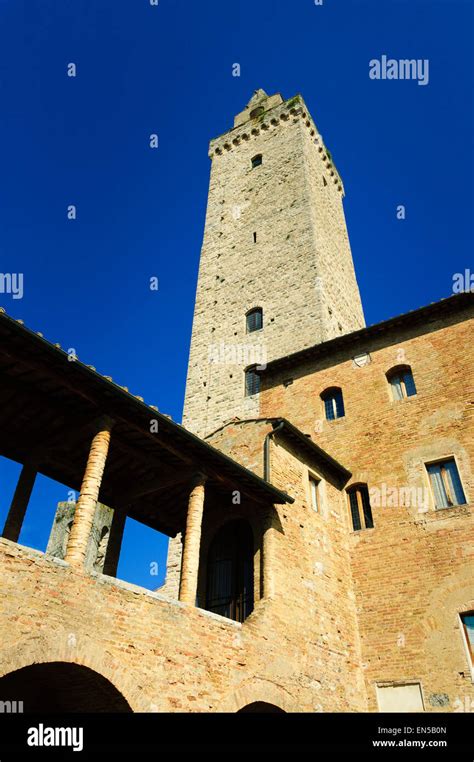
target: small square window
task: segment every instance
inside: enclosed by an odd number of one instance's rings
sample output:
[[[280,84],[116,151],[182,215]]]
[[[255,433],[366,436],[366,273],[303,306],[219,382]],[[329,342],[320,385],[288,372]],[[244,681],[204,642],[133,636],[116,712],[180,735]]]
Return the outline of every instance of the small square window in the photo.
[[[262,154],[256,154],[251,160],[252,168],[255,168],[261,165],[263,161],[263,157]]]
[[[426,465],[430,481],[431,488],[436,509],[442,509],[465,504],[466,500],[456,463],[453,457],[452,458]]]

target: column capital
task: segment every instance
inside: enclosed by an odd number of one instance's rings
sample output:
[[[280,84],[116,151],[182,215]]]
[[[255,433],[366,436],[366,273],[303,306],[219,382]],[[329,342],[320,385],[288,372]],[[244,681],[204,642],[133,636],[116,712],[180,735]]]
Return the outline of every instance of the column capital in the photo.
[[[106,414],[99,416],[95,421],[94,424],[96,431],[111,431],[115,424],[115,420],[111,417]]]
[[[196,472],[191,478],[191,489],[195,489],[193,488],[200,486],[204,486],[208,478],[208,476],[202,472]]]

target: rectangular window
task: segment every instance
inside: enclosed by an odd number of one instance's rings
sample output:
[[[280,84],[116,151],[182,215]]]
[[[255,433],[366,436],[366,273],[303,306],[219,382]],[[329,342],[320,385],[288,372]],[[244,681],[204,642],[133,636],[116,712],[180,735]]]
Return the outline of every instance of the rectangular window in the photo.
[[[464,493],[454,457],[446,460],[431,464],[427,464],[427,468],[436,509],[448,508],[457,505],[461,505],[466,503]]]
[[[352,490],[349,494],[350,506],[352,522],[354,531],[359,531],[362,527],[359,512],[357,492]]]
[[[320,484],[319,480],[310,475],[309,478],[309,483],[311,499],[311,504],[314,511],[319,512],[319,484]]]
[[[245,392],[246,396],[250,396],[258,394],[260,391],[260,375],[254,370],[250,369],[245,372]]]
[[[467,649],[470,661],[471,670],[474,670],[474,610],[460,615],[462,625],[465,639],[466,649]]]

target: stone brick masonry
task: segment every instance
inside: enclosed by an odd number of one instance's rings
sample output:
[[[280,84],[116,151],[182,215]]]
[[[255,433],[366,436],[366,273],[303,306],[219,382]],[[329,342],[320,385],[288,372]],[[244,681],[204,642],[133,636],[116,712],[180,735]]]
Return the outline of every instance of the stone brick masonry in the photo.
[[[244,368],[264,359],[269,360],[364,326],[362,308],[347,233],[342,202],[342,183],[302,98],[298,96],[285,102],[278,95],[269,98],[259,90],[245,111],[237,117],[234,129],[210,143],[212,164],[207,212],[198,283],[183,422],[199,435],[205,435],[233,416],[247,417],[258,411],[258,398],[244,396]],[[246,334],[246,313],[255,306],[263,309],[264,330]],[[243,359],[225,361],[223,345],[230,352],[245,348]],[[262,164],[253,169],[251,160],[257,154],[262,154]],[[213,349],[224,356],[215,362],[208,361]],[[251,118],[254,108],[263,112]]]

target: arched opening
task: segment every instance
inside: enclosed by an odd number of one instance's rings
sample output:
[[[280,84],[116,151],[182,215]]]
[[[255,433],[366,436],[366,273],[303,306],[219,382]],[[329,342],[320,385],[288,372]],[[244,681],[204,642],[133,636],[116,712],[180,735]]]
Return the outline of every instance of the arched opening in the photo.
[[[283,709],[273,704],[272,704],[266,702],[258,701],[249,704],[241,708],[237,713],[286,713]]]
[[[334,420],[345,416],[345,410],[342,389],[338,387],[330,387],[321,393],[321,398],[324,404],[325,416],[327,420]]]
[[[10,673],[0,678],[0,702],[22,702],[22,710],[26,713],[120,712],[132,712],[131,707],[115,686],[100,674],[85,666],[62,662],[33,664]]]
[[[227,523],[218,531],[209,548],[207,568],[207,582],[206,609],[236,621],[243,622],[253,610],[254,604],[254,546],[252,529],[246,520],[235,520]]]
[[[400,365],[390,369],[386,374],[387,380],[391,388],[392,397],[396,402],[410,396],[415,396],[417,392],[412,370],[410,366],[406,365]]]
[[[367,485],[362,483],[350,486],[347,490],[353,530],[358,531],[364,528],[369,529],[374,527],[369,491]]]

